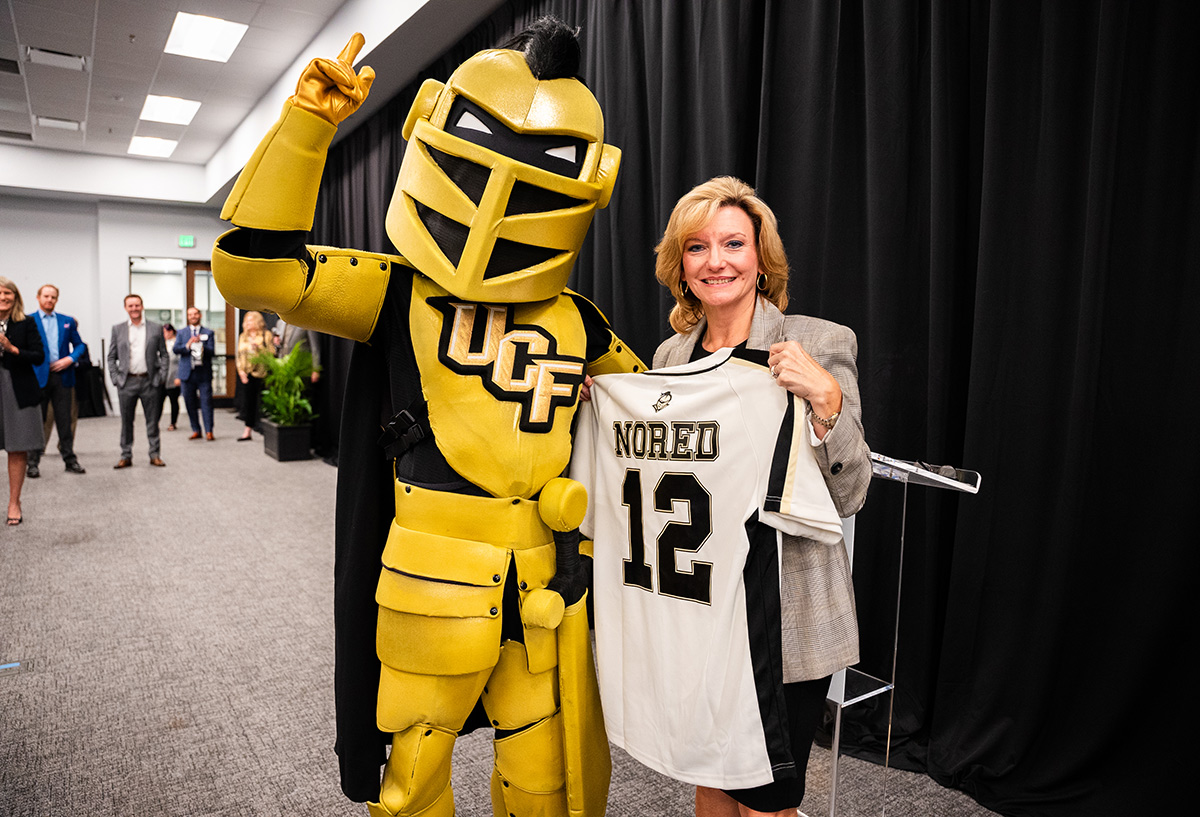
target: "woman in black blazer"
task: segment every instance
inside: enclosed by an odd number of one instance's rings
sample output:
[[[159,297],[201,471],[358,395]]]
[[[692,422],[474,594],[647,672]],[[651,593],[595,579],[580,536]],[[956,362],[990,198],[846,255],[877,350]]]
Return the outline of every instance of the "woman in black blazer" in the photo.
[[[0,446],[8,452],[8,469],[10,493],[7,516],[8,526],[18,526],[23,520],[20,499],[26,472],[28,451],[43,448],[44,442],[41,408],[41,392],[33,366],[42,362],[45,354],[40,334],[33,318],[25,315],[19,289],[10,279],[0,276]]]

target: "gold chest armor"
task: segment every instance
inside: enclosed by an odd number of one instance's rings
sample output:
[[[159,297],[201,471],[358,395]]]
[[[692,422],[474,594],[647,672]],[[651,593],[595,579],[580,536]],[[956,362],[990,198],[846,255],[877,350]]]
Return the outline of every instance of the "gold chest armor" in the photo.
[[[583,322],[571,298],[564,295],[536,303],[486,304],[455,298],[430,279],[415,274],[410,309],[410,332],[435,441],[449,465],[458,473],[495,496],[532,498],[547,481],[561,474],[570,457],[572,421],[586,367],[586,340]]]

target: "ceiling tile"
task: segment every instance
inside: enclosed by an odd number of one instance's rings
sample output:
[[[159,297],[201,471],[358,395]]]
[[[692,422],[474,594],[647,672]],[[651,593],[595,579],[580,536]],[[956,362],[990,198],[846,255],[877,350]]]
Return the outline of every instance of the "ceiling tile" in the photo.
[[[84,2],[72,5],[73,11],[53,7],[53,2],[28,3],[17,0],[11,4],[15,29],[20,45],[52,50],[91,57],[94,25],[94,3]]]
[[[28,115],[20,112],[11,112],[0,108],[0,131],[7,131],[21,133],[29,133],[31,129],[31,123]]]
[[[83,133],[34,128],[32,147],[124,156],[133,134],[179,138],[179,145],[169,161],[201,164],[208,161],[342,6],[345,0],[0,0],[0,58],[15,62],[26,75],[0,72],[0,131],[17,131],[17,138],[0,137],[7,144],[22,142],[18,134],[30,131],[29,108],[42,115],[85,121]],[[228,65],[164,54],[163,49],[177,13],[182,11],[246,23],[250,27]],[[147,92],[200,100],[202,105],[191,125],[184,127],[141,122],[139,117]],[[26,64],[21,54],[25,45],[90,56],[89,72],[83,73]],[[454,9],[498,4],[498,0],[431,0]],[[441,36],[450,37],[460,24],[455,13],[440,17]],[[402,0],[365,0],[369,3],[388,4]],[[296,78],[288,76],[285,87],[292,88]]]

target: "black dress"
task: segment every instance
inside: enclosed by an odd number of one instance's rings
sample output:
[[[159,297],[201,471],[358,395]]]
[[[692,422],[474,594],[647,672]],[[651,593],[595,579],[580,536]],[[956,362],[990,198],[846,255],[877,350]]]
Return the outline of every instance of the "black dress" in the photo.
[[[41,410],[41,392],[33,366],[42,362],[45,354],[40,334],[32,317],[27,316],[19,322],[0,321],[0,329],[19,350],[16,354],[0,353],[0,448],[13,452],[41,450],[45,443]]]

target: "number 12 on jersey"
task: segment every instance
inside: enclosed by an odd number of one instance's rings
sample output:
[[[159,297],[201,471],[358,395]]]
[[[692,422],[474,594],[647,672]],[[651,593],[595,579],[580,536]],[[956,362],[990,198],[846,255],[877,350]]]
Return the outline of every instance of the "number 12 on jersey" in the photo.
[[[689,472],[665,472],[653,489],[651,528],[659,530],[656,541],[657,591],[661,595],[711,605],[712,563],[692,560],[690,572],[679,570],[676,552],[697,554],[712,532],[712,498],[694,474]],[[644,529],[645,511],[643,500],[641,470],[626,469],[622,485],[622,503],[629,512],[629,558],[623,561],[624,584],[655,592],[654,570],[647,560]],[[653,524],[662,516],[674,514],[681,505],[688,508],[687,521],[671,519],[660,526]]]

